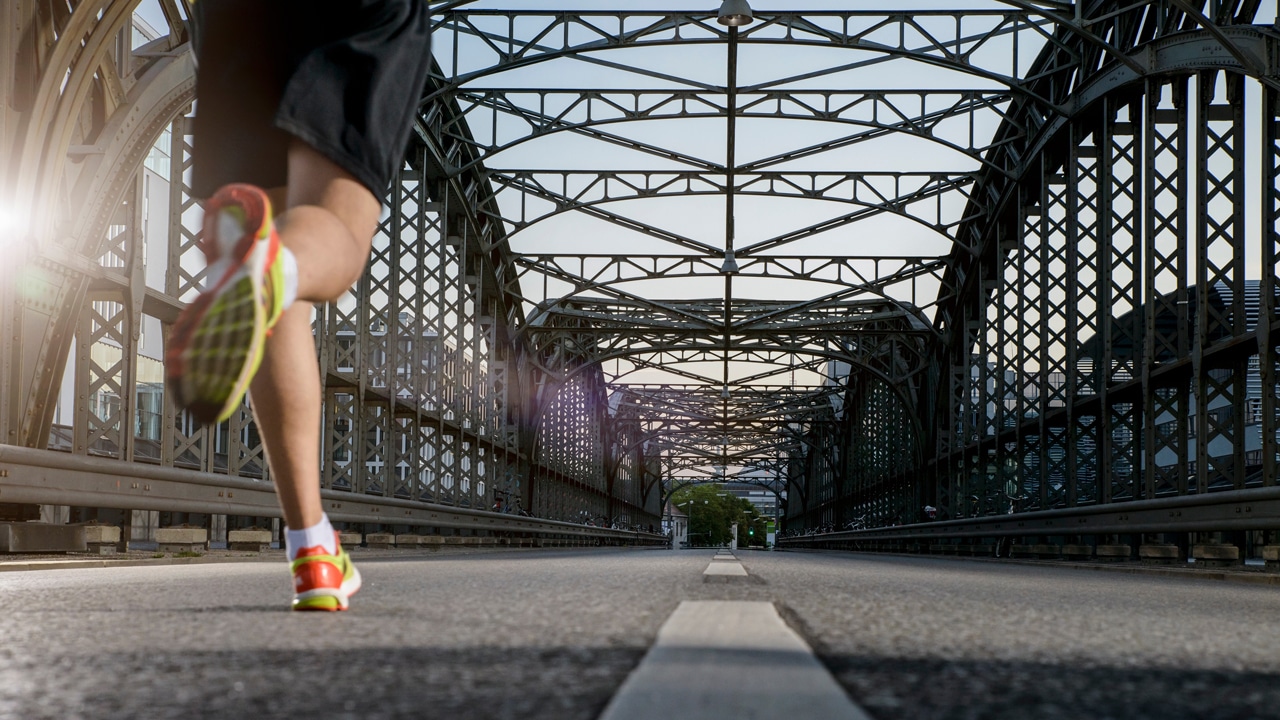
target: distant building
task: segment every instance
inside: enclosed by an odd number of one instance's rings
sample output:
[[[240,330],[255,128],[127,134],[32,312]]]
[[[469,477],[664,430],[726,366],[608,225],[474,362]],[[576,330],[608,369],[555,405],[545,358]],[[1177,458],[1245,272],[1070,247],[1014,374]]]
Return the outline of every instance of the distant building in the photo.
[[[662,532],[672,537],[673,548],[680,548],[688,542],[689,519],[687,515],[668,501],[663,511],[662,522]]]
[[[729,482],[723,486],[726,491],[741,499],[745,499],[753,505],[760,516],[769,519],[776,519],[780,511],[778,496],[775,492],[753,483]],[[769,476],[770,481],[773,476]],[[762,476],[762,481],[766,480]]]

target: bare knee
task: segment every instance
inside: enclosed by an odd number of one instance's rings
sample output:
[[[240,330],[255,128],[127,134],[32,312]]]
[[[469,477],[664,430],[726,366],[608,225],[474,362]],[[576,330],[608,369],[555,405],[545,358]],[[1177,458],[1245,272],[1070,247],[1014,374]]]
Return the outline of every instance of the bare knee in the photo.
[[[303,143],[295,142],[290,148],[286,211],[277,219],[283,242],[294,252],[299,264],[299,298],[319,302],[333,301],[359,280],[368,257],[381,212],[380,202],[371,191],[338,165]]]
[[[365,253],[377,226],[381,210],[380,200],[373,193],[350,173],[310,146],[295,140],[290,146],[288,158],[288,176],[287,207],[315,206],[332,213],[347,229],[354,240],[365,247]]]

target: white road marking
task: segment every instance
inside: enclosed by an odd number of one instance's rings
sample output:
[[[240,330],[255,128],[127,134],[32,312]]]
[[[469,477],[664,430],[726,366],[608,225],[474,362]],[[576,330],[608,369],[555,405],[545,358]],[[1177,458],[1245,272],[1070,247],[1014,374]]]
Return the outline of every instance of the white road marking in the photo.
[[[741,564],[736,562],[730,563],[717,563],[713,562],[704,571],[704,576],[740,576],[744,577],[749,574]]]
[[[818,661],[809,646],[783,622],[770,602],[684,601],[664,624],[653,647],[611,700],[600,720],[651,720],[658,717],[691,720],[869,720]]]

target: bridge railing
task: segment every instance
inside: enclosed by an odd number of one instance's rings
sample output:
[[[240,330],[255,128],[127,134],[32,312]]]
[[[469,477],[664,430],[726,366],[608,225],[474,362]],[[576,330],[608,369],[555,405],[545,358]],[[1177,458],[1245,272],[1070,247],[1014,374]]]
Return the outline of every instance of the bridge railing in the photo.
[[[1265,487],[1088,506],[861,529],[801,535],[779,538],[778,547],[798,549],[889,549],[922,550],[934,543],[965,540],[1061,537],[1083,541],[1090,536],[1154,535],[1184,533],[1229,533],[1239,531],[1274,531],[1280,529],[1280,487]],[[887,548],[877,543],[890,543]]]
[[[19,447],[0,445],[0,503],[60,505],[127,510],[192,513],[274,519],[281,515],[274,488],[270,483],[217,474]],[[580,524],[341,491],[322,490],[325,512],[335,522],[375,524],[379,526],[460,530],[493,535],[590,540],[619,545],[665,545],[666,537],[658,534]]]

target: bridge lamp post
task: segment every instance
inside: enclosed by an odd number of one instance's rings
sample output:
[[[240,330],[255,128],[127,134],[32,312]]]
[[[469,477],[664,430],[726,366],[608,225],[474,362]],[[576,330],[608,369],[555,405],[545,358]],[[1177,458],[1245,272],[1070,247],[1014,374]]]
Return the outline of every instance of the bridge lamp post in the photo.
[[[753,13],[747,0],[724,0],[718,12],[717,23],[728,27],[727,99],[726,178],[726,226],[725,249],[721,271],[725,279],[723,382],[722,399],[722,413],[725,419],[727,433],[729,395],[729,360],[731,344],[731,325],[732,277],[740,271],[734,253],[734,210],[736,157],[735,152],[736,141],[737,51],[739,28],[754,22]]]
[[[752,10],[747,0],[724,0],[719,10],[717,20],[720,24],[734,28],[750,24],[754,20]]]
[[[686,545],[691,544],[692,530],[692,510],[693,500],[682,504],[676,503],[675,507],[686,510]]]
[[[683,504],[677,504],[674,506],[681,508],[688,508],[687,514],[688,518],[688,526],[686,536],[690,538],[689,543],[693,543],[691,539],[694,533],[692,531],[692,513],[693,507],[697,504],[695,500],[690,500]],[[708,504],[707,500],[702,501],[704,505]]]

